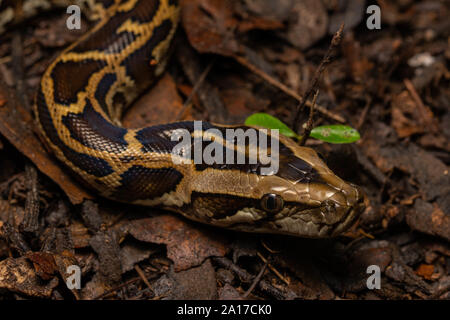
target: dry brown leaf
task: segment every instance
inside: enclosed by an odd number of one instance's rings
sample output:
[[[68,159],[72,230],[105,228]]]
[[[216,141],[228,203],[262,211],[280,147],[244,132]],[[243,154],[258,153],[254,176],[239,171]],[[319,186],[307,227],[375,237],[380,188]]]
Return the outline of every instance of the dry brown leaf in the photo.
[[[174,267],[175,271],[185,270],[199,265],[207,258],[211,256],[222,256],[226,254],[227,250],[227,240],[218,233],[210,230],[203,229],[183,219],[170,214],[163,214],[154,217],[136,220],[130,222],[129,229],[131,235],[138,240],[148,242],[167,245],[168,256],[174,263]]]
[[[198,51],[202,53],[214,53],[227,56],[231,56],[238,51],[239,45],[232,33],[232,31],[237,22],[233,15],[232,7],[230,2],[221,0],[183,0],[179,2],[182,7],[182,24],[189,40],[190,44]]]
[[[424,118],[414,100],[410,95],[408,91],[405,90],[395,97],[392,102],[392,109],[391,113],[392,117],[391,125],[396,131],[400,138],[408,137],[414,134],[423,133],[427,130],[424,124],[433,121],[433,115],[431,111],[428,107],[425,107],[426,113]]]
[[[166,73],[165,74],[148,93],[141,97],[125,115],[122,122],[123,122],[124,126],[131,128],[137,128],[151,125],[169,123],[180,119],[175,118],[179,113],[184,105],[180,96],[179,96],[175,82],[170,74]],[[192,119],[190,112],[183,117],[184,120]]]
[[[42,172],[51,178],[56,184],[60,186],[69,198],[72,203],[77,204],[81,203],[84,199],[93,197],[79,186],[72,178],[50,154],[46,150],[40,140],[34,132],[35,124],[31,114],[15,101],[17,100],[8,90],[4,83],[0,81],[0,101],[8,101],[0,106],[0,133],[22,153],[32,161],[38,168]]]
[[[33,264],[35,271],[38,276],[44,280],[48,280],[52,279],[55,275],[57,268],[53,255],[49,253],[43,252],[29,252],[26,256]]]

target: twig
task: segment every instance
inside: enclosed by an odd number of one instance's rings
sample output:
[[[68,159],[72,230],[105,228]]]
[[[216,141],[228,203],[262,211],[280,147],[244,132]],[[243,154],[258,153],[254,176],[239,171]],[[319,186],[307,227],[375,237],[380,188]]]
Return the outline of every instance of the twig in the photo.
[[[429,127],[430,130],[434,131],[435,127],[431,126],[431,124],[430,117],[426,114],[428,113],[426,108],[422,100],[416,90],[412,82],[408,79],[404,79],[404,83],[411,96],[418,108],[421,116],[421,122]]]
[[[319,90],[317,90],[313,98],[313,100],[312,105],[310,109],[309,116],[306,126],[303,131],[302,137],[300,142],[299,145],[304,146],[313,128],[314,123],[313,118],[314,112],[314,108],[319,92]]]
[[[367,115],[368,112],[372,101],[372,98],[369,96],[368,95],[366,102],[366,104],[363,110],[356,126],[356,129],[359,130],[363,125],[366,119]]]
[[[285,85],[254,65],[252,64],[243,57],[235,56],[236,61],[243,65],[255,74],[259,76],[264,80],[273,86],[277,88],[289,96],[295,99],[300,102],[302,101],[302,97],[296,92]],[[328,110],[324,106],[317,105],[316,110],[321,113],[328,118],[336,121],[341,123],[345,123],[345,119],[343,117]],[[305,101],[306,106],[311,107],[311,101]]]
[[[245,298],[251,293],[262,278],[266,269],[267,269],[268,264],[267,260],[265,263],[258,274],[255,278],[248,290],[244,293],[242,297]]]
[[[281,252],[270,248],[264,241],[264,240],[261,239],[261,243],[264,248],[272,254],[275,254]]]
[[[342,23],[339,29],[333,37],[330,45],[317,70],[316,71],[308,89],[307,89],[300,102],[297,108],[296,113],[292,125],[293,131],[297,133],[300,125],[299,118],[300,120],[300,115],[305,105],[308,105],[311,109],[311,105],[305,104],[308,98],[314,90],[316,90],[317,86],[322,74],[326,67],[332,60],[332,55],[335,49],[340,43],[342,38],[342,34],[344,26],[344,23]],[[317,110],[320,111],[318,107]]]
[[[375,238],[376,237],[371,234],[366,232],[361,228],[359,228],[358,231],[360,234],[367,238],[374,240]]]
[[[24,219],[20,228],[25,232],[33,234],[38,231],[39,225],[38,219],[39,213],[39,200],[38,177],[36,169],[33,165],[27,165],[25,168],[26,177],[27,181],[26,180],[28,190],[26,195],[25,210],[25,214]]]
[[[270,270],[286,284],[289,285],[290,283],[290,281],[283,276],[273,265],[269,263],[267,259],[261,254],[258,251],[257,253],[258,257],[265,263],[267,263]]]
[[[184,103],[180,111],[175,118],[177,120],[181,120],[183,115],[191,104],[193,97],[196,93],[203,83],[206,77],[209,73],[216,60],[215,56],[212,60],[202,73],[195,84],[190,94]]]
[[[143,281],[152,292],[153,292],[153,290],[150,283],[147,278],[145,274],[141,268],[137,265],[136,264],[134,268]]]
[[[144,280],[139,276],[138,276],[124,282],[106,291],[99,295],[98,295],[91,299],[93,300],[97,300],[102,299],[123,288],[127,286],[136,282]],[[157,278],[159,276],[157,275],[153,276],[155,277],[151,276],[150,279],[152,280]],[[148,277],[147,280],[149,279]]]
[[[99,300],[104,298],[115,292],[120,289],[125,287],[140,280],[142,280],[141,277],[136,277],[129,280],[110,289],[106,291],[99,295],[95,296],[92,300]]]
[[[261,290],[273,296],[278,299],[292,299],[299,296],[290,289],[281,290],[275,287],[268,282],[264,280],[260,280],[257,285]],[[242,281],[246,282],[250,282],[254,277],[245,270],[236,265],[230,260],[224,257],[216,257],[212,260],[221,266],[229,269],[233,272],[237,274]]]

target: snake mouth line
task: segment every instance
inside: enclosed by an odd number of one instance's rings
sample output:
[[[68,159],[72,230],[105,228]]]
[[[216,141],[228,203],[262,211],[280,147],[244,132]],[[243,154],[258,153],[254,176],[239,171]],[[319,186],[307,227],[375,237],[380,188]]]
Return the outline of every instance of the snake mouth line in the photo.
[[[329,235],[332,236],[336,236],[340,234],[348,229],[355,223],[361,212],[362,207],[363,206],[359,205],[358,206],[349,208],[346,214],[345,215],[345,219],[342,221],[337,222],[330,230]]]
[[[336,236],[344,232],[352,226],[356,221],[365,207],[364,203],[365,199],[365,196],[360,187],[356,187],[357,194],[356,198],[357,200],[352,206],[348,208],[347,212],[343,215],[344,219],[340,221],[336,222],[336,223],[330,230],[329,236]]]

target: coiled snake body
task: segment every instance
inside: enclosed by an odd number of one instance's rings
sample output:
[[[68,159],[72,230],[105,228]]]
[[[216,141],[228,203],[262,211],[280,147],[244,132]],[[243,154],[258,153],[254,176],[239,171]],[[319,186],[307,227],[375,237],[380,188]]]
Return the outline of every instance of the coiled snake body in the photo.
[[[101,18],[99,23],[83,37],[64,51],[48,68],[42,78],[36,100],[35,115],[44,140],[59,160],[88,186],[103,196],[117,201],[163,207],[180,213],[190,219],[217,226],[250,232],[276,233],[307,237],[326,237],[338,235],[349,227],[363,208],[363,196],[359,188],[340,179],[324,163],[312,149],[298,146],[288,138],[279,136],[279,171],[273,174],[261,175],[262,163],[240,165],[234,164],[196,164],[192,161],[180,164],[172,162],[171,152],[176,144],[170,137],[175,130],[186,129],[194,136],[203,136],[205,129],[215,129],[224,135],[227,127],[203,122],[203,130],[195,131],[194,122],[181,122],[136,129],[127,129],[120,126],[121,110],[132,103],[162,73],[167,62],[167,50],[176,29],[180,9],[175,0],[106,0],[94,2]],[[232,128],[248,129],[245,125]]]

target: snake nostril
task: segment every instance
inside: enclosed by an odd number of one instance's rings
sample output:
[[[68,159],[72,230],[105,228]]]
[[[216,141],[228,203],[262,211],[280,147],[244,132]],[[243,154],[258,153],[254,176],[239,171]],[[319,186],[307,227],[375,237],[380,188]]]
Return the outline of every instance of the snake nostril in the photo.
[[[327,213],[332,213],[336,212],[336,203],[334,201],[330,200],[325,200],[322,205],[322,207],[325,211]]]

